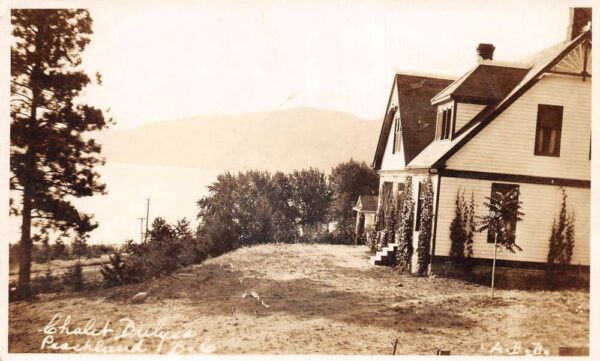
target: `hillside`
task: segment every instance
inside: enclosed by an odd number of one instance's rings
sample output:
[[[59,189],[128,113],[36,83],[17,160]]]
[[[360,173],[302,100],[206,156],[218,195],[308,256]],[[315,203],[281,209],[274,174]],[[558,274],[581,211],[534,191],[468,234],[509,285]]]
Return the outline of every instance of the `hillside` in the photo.
[[[48,333],[56,343],[70,345],[103,342],[106,347],[133,346],[139,337],[116,338],[126,327],[120,320],[127,318],[134,322],[136,331],[156,329],[164,318],[162,330],[172,335],[190,331],[193,337],[177,341],[166,340],[161,350],[159,337],[143,337],[144,352],[168,352],[176,346],[179,352],[214,352],[220,354],[392,354],[394,340],[398,340],[396,354],[434,355],[437,349],[451,350],[452,355],[489,355],[498,341],[504,351],[519,342],[522,347],[519,354],[523,355],[538,343],[551,355],[558,354],[558,346],[588,346],[589,324],[589,293],[583,290],[537,291],[498,289],[494,299],[489,297],[489,287],[454,279],[414,277],[399,273],[393,268],[369,265],[366,246],[279,244],[243,248],[178,272],[171,277],[166,276],[138,284],[73,293],[43,294],[34,302],[21,301],[9,303],[9,352],[48,352],[41,348],[45,327],[58,311],[63,318],[71,315],[70,329],[83,326],[94,317],[96,329],[101,329],[107,321],[114,333],[103,336],[83,336]],[[132,304],[131,297],[139,292],[147,292],[148,296],[144,304]]]
[[[312,166],[327,171],[338,163],[353,158],[371,164],[381,122],[364,120],[347,113],[304,108],[290,110],[244,114],[236,116],[219,115],[150,123],[132,130],[109,130],[97,137],[104,146],[103,152],[110,161],[192,167],[213,170],[241,170],[245,169],[290,170]]]

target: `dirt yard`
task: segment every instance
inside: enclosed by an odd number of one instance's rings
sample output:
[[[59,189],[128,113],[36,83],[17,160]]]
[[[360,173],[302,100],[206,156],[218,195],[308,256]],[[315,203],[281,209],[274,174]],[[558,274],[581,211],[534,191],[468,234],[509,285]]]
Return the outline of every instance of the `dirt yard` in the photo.
[[[46,352],[55,349],[101,352],[183,352],[306,354],[391,354],[397,339],[396,354],[434,354],[439,349],[450,350],[452,355],[476,354],[543,353],[557,355],[559,346],[588,346],[589,322],[589,294],[585,291],[538,291],[498,290],[494,299],[489,297],[489,288],[455,279],[421,278],[398,274],[391,268],[369,265],[365,247],[322,245],[269,245],[242,249],[177,273],[174,278],[167,276],[141,284],[79,293],[44,294],[35,302],[16,302],[9,305],[9,352]],[[138,292],[148,292],[146,303],[134,304],[130,298]],[[55,315],[60,313],[61,321],[50,322]]]

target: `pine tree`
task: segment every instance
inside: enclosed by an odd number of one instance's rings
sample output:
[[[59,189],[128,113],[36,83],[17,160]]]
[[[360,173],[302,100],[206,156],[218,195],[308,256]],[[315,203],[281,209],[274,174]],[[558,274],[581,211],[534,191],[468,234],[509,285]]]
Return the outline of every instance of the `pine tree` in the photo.
[[[76,264],[65,273],[63,275],[63,283],[73,291],[80,291],[84,289],[85,285],[85,279],[83,273],[83,268],[81,263],[77,262]]]
[[[53,229],[60,233],[73,232],[81,236],[96,227],[90,215],[80,213],[68,199],[74,197],[91,196],[104,191],[104,186],[98,182],[99,175],[93,168],[104,161],[98,157],[102,147],[84,133],[104,129],[111,121],[106,120],[101,110],[81,103],[77,98],[81,92],[92,80],[80,69],[82,52],[90,41],[92,20],[87,10],[77,9],[13,9],[11,15],[13,41],[11,51],[11,129],[10,190],[22,192],[21,203],[11,201],[11,213],[22,217],[20,247],[18,293],[24,297],[30,294],[30,276],[33,241],[38,241],[48,237]],[[40,232],[32,235],[32,226]],[[100,76],[96,73],[96,81],[100,83]]]
[[[112,255],[109,255],[109,263],[102,265],[100,271],[103,277],[105,283],[107,287],[112,287],[123,284],[126,277],[126,268],[124,263],[119,252],[117,252]]]

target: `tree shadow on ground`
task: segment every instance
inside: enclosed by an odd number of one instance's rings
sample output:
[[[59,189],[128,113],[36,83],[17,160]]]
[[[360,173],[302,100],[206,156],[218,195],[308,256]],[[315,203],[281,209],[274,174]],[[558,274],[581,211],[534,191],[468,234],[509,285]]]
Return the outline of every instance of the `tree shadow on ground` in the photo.
[[[526,270],[504,269],[497,269],[494,282],[495,289],[503,290],[538,291],[550,291],[573,290],[585,291],[589,292],[590,283],[589,272],[559,272],[552,274],[548,274],[542,270]],[[472,284],[484,286],[489,288],[491,285],[492,274],[491,269],[469,273],[451,273],[442,275],[444,278],[461,280]]]
[[[116,306],[130,303],[131,296],[138,292],[147,292],[149,296],[146,303],[150,304],[164,300],[177,299],[194,309],[193,315],[230,315],[234,312],[260,317],[281,314],[289,315],[302,320],[325,318],[329,320],[406,332],[423,332],[424,329],[442,327],[455,327],[469,329],[476,325],[475,321],[458,314],[454,305],[442,303],[435,305],[415,297],[414,287],[399,288],[388,283],[385,291],[361,292],[353,289],[353,283],[378,281],[372,287],[378,287],[387,283],[380,277],[382,272],[334,267],[330,271],[337,276],[336,280],[329,282],[307,278],[283,279],[273,279],[238,271],[226,265],[216,264],[206,264],[189,272],[181,272],[175,275],[178,279],[167,277],[138,284],[83,292],[76,295],[85,298],[103,298]],[[73,294],[57,294],[53,299],[70,298]],[[253,298],[251,291],[259,296],[260,300]],[[344,284],[335,284],[338,278]],[[246,298],[241,297],[246,292]]]

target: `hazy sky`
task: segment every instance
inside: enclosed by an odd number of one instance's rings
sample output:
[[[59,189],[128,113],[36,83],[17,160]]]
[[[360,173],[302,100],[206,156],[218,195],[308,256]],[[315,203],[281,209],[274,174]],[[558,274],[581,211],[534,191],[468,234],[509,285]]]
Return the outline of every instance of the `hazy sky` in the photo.
[[[110,107],[112,116],[118,121],[117,127],[130,128],[149,122],[218,113],[230,114],[291,108],[302,106],[344,111],[369,119],[378,119],[383,115],[394,73],[398,70],[459,76],[476,64],[476,45],[484,41],[496,45],[495,59],[514,61],[565,39],[569,6],[589,6],[590,2],[555,0],[523,1],[355,1],[187,1],[183,0],[75,1],[60,0],[34,1],[12,0],[12,7],[88,7],[94,20],[94,36],[84,55],[84,65],[90,74],[101,71],[104,85],[88,87],[84,100],[102,107]],[[146,182],[132,194],[127,187],[118,188],[119,182],[128,184],[139,175],[117,165],[103,173],[114,197],[88,199],[85,210],[97,214],[102,226],[92,235],[92,239],[114,241],[139,235],[137,219],[142,214],[145,197],[153,198],[153,212],[172,210],[173,218],[193,218],[196,208],[156,186],[161,184],[174,185],[174,175],[181,181],[197,181],[202,175],[170,170],[161,173],[152,168],[138,170],[146,181],[156,175],[168,178]],[[5,227],[2,219],[0,232],[9,233],[11,241],[18,238],[18,222]],[[126,198],[129,208],[111,203]],[[0,162],[8,170],[8,157],[4,156]],[[7,137],[0,137],[0,143],[8,148]],[[3,177],[3,189],[8,189],[7,177]],[[117,221],[113,211],[120,209]],[[186,190],[193,186],[181,182]],[[3,94],[8,97],[8,86]]]
[[[305,106],[344,111],[369,119],[380,118],[383,113],[394,72],[400,70],[459,75],[475,64],[475,48],[481,41],[496,45],[495,59],[514,61],[565,39],[569,6],[590,2],[542,1],[452,1],[172,1],[89,1],[79,2],[90,8],[94,23],[93,39],[84,56],[85,66],[91,72],[100,71],[103,75],[104,86],[88,88],[86,99],[103,107],[109,107],[119,127],[129,128],[153,121],[216,113],[231,114]]]

